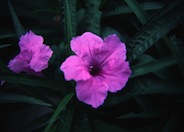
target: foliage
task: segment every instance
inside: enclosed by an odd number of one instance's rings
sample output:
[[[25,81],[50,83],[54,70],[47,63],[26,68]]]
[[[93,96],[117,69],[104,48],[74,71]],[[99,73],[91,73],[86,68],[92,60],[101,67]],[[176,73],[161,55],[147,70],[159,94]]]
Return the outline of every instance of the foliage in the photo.
[[[0,78],[2,85],[0,88],[0,106],[1,120],[5,125],[0,127],[0,131],[24,131],[67,132],[106,132],[110,131],[119,132],[153,132],[157,131],[176,132],[183,128],[183,123],[178,121],[184,117],[184,87],[183,83],[184,75],[184,61],[183,57],[184,53],[184,0],[175,1],[132,0],[48,0],[30,1],[32,0],[7,0],[1,1],[0,8],[1,11],[0,16],[1,20],[0,29]],[[118,35],[122,41],[124,41],[127,47],[127,61],[129,61],[133,73],[125,88],[116,94],[109,94],[103,106],[97,109],[94,109],[78,100],[75,96],[75,83],[65,81],[63,74],[59,69],[62,62],[72,53],[70,49],[70,39],[85,32],[90,31],[103,37],[114,33]],[[19,37],[30,30],[43,36],[46,44],[50,46],[54,52],[48,68],[43,71],[44,78],[28,75],[24,73],[16,74],[11,72],[7,67],[8,62],[19,52],[18,45]],[[33,105],[37,107],[43,107],[47,112],[32,118],[25,117],[26,123],[18,117],[16,117],[17,122],[9,122],[11,114],[17,112],[21,115],[21,110],[28,105]],[[35,115],[34,110],[30,114]],[[19,121],[22,125],[18,124]]]

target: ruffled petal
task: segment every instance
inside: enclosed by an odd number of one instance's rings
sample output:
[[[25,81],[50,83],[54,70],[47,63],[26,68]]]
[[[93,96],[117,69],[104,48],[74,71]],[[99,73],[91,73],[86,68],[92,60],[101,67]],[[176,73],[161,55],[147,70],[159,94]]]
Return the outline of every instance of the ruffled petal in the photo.
[[[106,99],[108,90],[108,85],[102,81],[100,77],[91,77],[91,78],[85,81],[78,81],[76,87],[76,93],[79,100],[86,103],[87,104],[91,105],[94,108],[96,108],[103,104],[105,99]]]
[[[129,66],[129,63],[121,60],[119,60],[115,59],[110,61],[104,65],[100,74],[100,76],[103,76],[104,78],[104,82],[106,82],[109,87],[109,91],[113,93],[118,91],[122,89],[126,84],[131,74],[131,70]]]
[[[103,40],[98,36],[94,34],[89,32],[86,32],[80,36],[77,37],[72,39],[71,42],[71,46],[72,52],[73,50],[75,54],[84,59],[90,60],[92,56],[93,57],[96,56],[94,55],[101,51],[101,49],[103,45]]]
[[[22,56],[20,54],[18,55],[12,60],[11,59],[8,65],[8,66],[10,69],[11,70],[16,73],[19,73],[24,71],[25,72],[29,71],[30,67],[29,69],[29,64],[25,61],[20,58]]]
[[[111,35],[110,35],[104,39],[104,45],[103,50],[107,51],[105,52],[107,53],[103,55],[106,56],[108,56],[108,58],[112,58],[116,57],[116,58],[118,57],[122,59],[123,60],[127,59],[126,58],[126,49],[125,44],[120,41],[119,37],[115,34]]]
[[[43,44],[39,47],[41,48],[35,49],[34,50],[32,53],[33,53],[32,58],[30,62],[30,68],[34,70],[36,72],[40,72],[48,67],[49,63],[48,64],[50,57],[51,59],[51,57],[53,53],[53,52],[50,48],[50,47]]]
[[[30,31],[24,35],[22,35],[20,39],[19,44],[21,51],[26,49],[26,50],[30,49],[31,50],[35,50],[33,49],[37,48],[41,46],[39,45],[43,43],[43,37],[35,34],[31,31]]]
[[[72,79],[76,81],[82,80],[86,80],[90,78],[91,75],[89,74],[89,70],[88,66],[89,67],[87,63],[77,56],[71,56],[67,58],[62,64],[60,68],[64,73],[66,81],[67,80],[72,80]]]

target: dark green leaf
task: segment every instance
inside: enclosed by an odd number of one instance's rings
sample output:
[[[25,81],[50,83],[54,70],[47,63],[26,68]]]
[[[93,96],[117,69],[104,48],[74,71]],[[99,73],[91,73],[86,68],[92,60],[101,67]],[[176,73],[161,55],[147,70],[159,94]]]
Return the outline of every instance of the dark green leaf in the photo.
[[[48,122],[52,114],[53,113],[48,113],[50,114],[46,114],[36,119],[27,126],[24,128],[22,128],[24,129],[20,131],[22,132],[29,132],[34,131],[39,128],[45,126]]]
[[[184,15],[184,8],[182,8],[184,3],[180,1],[181,2],[177,2],[177,4],[173,4],[173,2],[171,2],[157,13],[150,18],[146,23],[146,24],[142,26],[140,30],[128,41],[128,45],[129,55],[128,55],[130,60],[135,59],[138,55],[143,53],[150,47],[155,44],[156,40],[157,41],[171,30],[178,24],[183,17]],[[176,6],[173,6],[174,5]]]
[[[60,0],[60,4],[61,14],[62,12],[61,17],[64,20],[62,20],[65,32],[65,36],[67,45],[69,45],[71,40],[74,35],[75,37],[76,31],[76,0]]]
[[[71,130],[71,126],[74,112],[75,109],[73,104],[70,104],[72,105],[68,108],[65,121],[63,125],[64,127],[65,125],[65,131],[70,131]]]
[[[0,93],[0,103],[23,103],[34,104],[47,106],[51,106],[51,105],[38,99],[34,98],[29,96],[16,94],[4,93]]]
[[[132,1],[128,0],[124,0],[129,6],[130,8],[135,14],[141,22],[143,24],[147,21],[148,15],[143,9],[139,3],[138,4],[137,0],[130,0]]]
[[[19,20],[14,10],[12,5],[9,1],[9,0],[8,1],[8,3],[10,10],[11,15],[14,25],[16,32],[18,38],[20,38],[21,35],[25,34],[25,31],[23,27],[19,21]]]
[[[118,15],[130,13],[134,13],[133,12],[130,8],[130,7],[126,5],[121,5],[123,6],[116,6],[116,8],[109,10],[108,10],[104,12],[103,13],[103,17],[106,17]],[[163,3],[159,2],[143,2],[145,3],[141,3],[141,5],[144,11],[145,9],[145,11],[156,10],[161,9],[163,7]]]
[[[133,81],[135,82],[131,84],[133,85],[131,85],[127,94],[141,95],[150,94],[162,94],[171,95],[175,94],[178,95],[182,95],[184,92],[184,90],[182,86],[184,84],[178,84],[173,82],[163,81],[158,79],[150,78],[146,77],[148,78],[140,78]]]
[[[11,44],[1,44],[0,47],[0,49],[5,48],[11,46]]]
[[[12,37],[14,38],[14,37],[16,37],[16,34],[13,31],[7,31],[7,29],[4,29],[4,30],[2,29],[2,31],[0,32],[0,39],[12,38]],[[6,30],[6,31],[3,31]]]
[[[57,126],[56,131],[59,132],[70,132],[72,128],[73,117],[75,106],[73,102],[73,100],[71,100],[71,102],[67,107],[67,109],[66,109],[62,112],[61,117],[60,115],[57,121]]]
[[[52,127],[52,126],[57,119],[58,117],[65,108],[68,103],[72,98],[74,95],[74,93],[70,93],[64,97],[59,104],[52,116],[49,122],[47,127],[45,128],[45,132],[50,132],[50,131]]]
[[[81,26],[79,27],[81,27],[83,31],[81,32],[88,31],[92,32],[99,35],[100,35],[101,29],[101,11],[100,13],[99,8],[101,0],[87,0],[89,1],[85,1],[85,11],[83,19],[81,23],[80,22]],[[80,28],[79,30],[81,30]]]
[[[144,66],[143,67],[146,65],[150,63],[160,61],[158,60],[157,60],[151,56],[146,54],[142,54],[135,60],[134,64],[135,63],[132,67],[133,72],[136,68],[137,67],[139,67],[139,65],[141,69],[142,67],[140,66]],[[155,68],[154,67],[153,72],[150,68],[151,73],[152,72],[158,77],[164,80],[172,80],[172,76],[170,72],[169,73],[169,69],[165,67],[166,68],[161,68],[162,69],[158,70],[159,68],[158,66],[158,69],[155,71],[154,72]],[[134,76],[134,72],[133,75],[131,76]],[[142,72],[145,73],[145,72],[146,71]],[[166,64],[165,66],[167,66]],[[159,67],[159,64],[158,65]]]
[[[178,131],[179,132],[181,129],[181,123],[179,123],[181,118],[183,117],[183,113],[179,111],[174,111],[176,112],[171,113],[167,121],[166,122],[166,123],[162,129],[162,132],[171,132]]]
[[[75,132],[93,132],[92,126],[91,119],[90,115],[87,110],[87,106],[86,108],[85,105],[79,102],[78,103],[77,108],[75,110],[74,120],[73,122],[74,124],[72,128],[73,128]]]
[[[166,58],[162,58],[164,59],[157,60],[143,64],[136,66],[131,67],[132,71],[132,73],[131,78],[139,76],[152,72],[154,72],[161,69],[172,65],[176,63],[178,61],[174,58],[172,57],[168,57]]]
[[[166,81],[163,81],[155,78],[147,77],[138,77],[140,78],[130,79],[128,84],[121,92],[116,94],[116,95],[113,94],[108,97],[104,105],[105,106],[109,106],[117,104],[125,101],[131,98],[142,95],[179,95],[177,96],[182,95],[184,94],[183,84],[184,86],[184,84],[180,83],[174,83]]]
[[[44,78],[42,78],[35,76],[28,75],[18,74],[13,73],[9,72],[0,72],[0,79],[3,80],[7,81],[12,83],[25,85],[37,87],[42,87],[49,88],[53,90],[59,91],[63,91],[64,93],[65,89],[66,88],[62,89],[62,84],[59,84],[53,80],[49,80]]]

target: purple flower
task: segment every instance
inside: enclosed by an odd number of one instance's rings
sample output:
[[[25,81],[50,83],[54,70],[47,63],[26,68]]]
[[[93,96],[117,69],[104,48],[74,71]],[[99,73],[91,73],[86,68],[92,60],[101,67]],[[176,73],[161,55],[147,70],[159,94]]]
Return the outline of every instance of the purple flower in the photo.
[[[14,72],[16,73],[25,72],[29,74],[32,74],[40,76],[41,75],[41,71],[47,68],[48,66],[48,62],[51,57],[53,52],[50,48],[50,47],[43,44],[43,37],[35,34],[31,31],[29,31],[29,32],[22,36],[21,37],[19,43],[20,49],[20,53],[12,60],[10,60],[8,67]]]
[[[113,93],[119,91],[125,86],[127,81],[131,74],[131,69],[130,71],[129,63],[125,61],[126,57],[126,49],[125,44],[120,41],[117,35],[114,34],[109,36],[103,40],[98,36],[89,32],[87,32],[71,40],[71,47],[72,51],[76,54],[69,57],[63,62],[60,68],[64,73],[66,80],[74,80],[77,82],[76,87],[76,93],[79,100],[84,102],[92,106],[92,107],[96,108],[103,104],[104,101],[107,96],[107,92],[109,91]]]

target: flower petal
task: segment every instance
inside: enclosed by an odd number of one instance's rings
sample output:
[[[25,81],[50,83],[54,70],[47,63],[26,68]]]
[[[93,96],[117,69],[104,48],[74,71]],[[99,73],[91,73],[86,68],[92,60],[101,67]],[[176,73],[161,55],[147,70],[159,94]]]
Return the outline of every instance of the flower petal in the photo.
[[[130,71],[129,63],[121,60],[116,59],[112,59],[114,60],[111,60],[103,66],[102,70],[100,74],[100,75],[104,77],[104,81],[106,82],[109,87],[109,91],[113,93],[118,91],[122,89],[126,84],[131,74],[131,69]]]
[[[125,60],[126,58],[126,48],[124,43],[122,43],[116,34],[112,34],[114,35],[110,35],[104,39],[104,44],[105,44],[103,48],[103,50],[106,50],[106,53],[110,55],[106,55],[110,57],[111,55],[112,57],[112,58],[116,56],[117,57],[122,58],[120,59]]]
[[[66,81],[67,80],[72,80],[72,79],[76,81],[82,80],[86,80],[90,78],[89,69],[88,70],[89,65],[88,67],[87,63],[77,56],[71,56],[67,58],[62,64],[60,68],[64,73]]]
[[[29,64],[25,61],[20,58],[22,57],[21,54],[17,55],[12,61],[11,59],[8,65],[8,66],[10,69],[11,70],[16,73],[19,73],[23,71],[25,72],[29,71]]]
[[[108,90],[108,85],[101,80],[100,77],[91,77],[90,79],[83,81],[78,81],[76,86],[76,90],[77,96],[79,100],[86,103],[90,105],[94,108],[96,108],[103,104],[105,99],[106,99]]]
[[[74,50],[75,54],[84,59],[86,58],[90,58],[94,56],[97,52],[99,52],[103,45],[103,40],[98,36],[94,34],[89,32],[86,32],[80,36],[77,37],[72,39],[71,42],[71,48],[73,52]]]
[[[43,37],[35,34],[31,31],[30,31],[24,35],[22,35],[20,39],[19,44],[21,51],[27,49],[25,50],[31,49],[29,50],[33,50],[40,46],[41,43],[42,45],[43,41]]]
[[[40,72],[48,67],[49,63],[48,65],[48,62],[51,57],[53,53],[53,52],[50,48],[50,47],[43,44],[41,44],[41,46],[39,48],[35,49],[34,50],[31,61],[30,62],[30,68],[34,70],[36,72]]]

